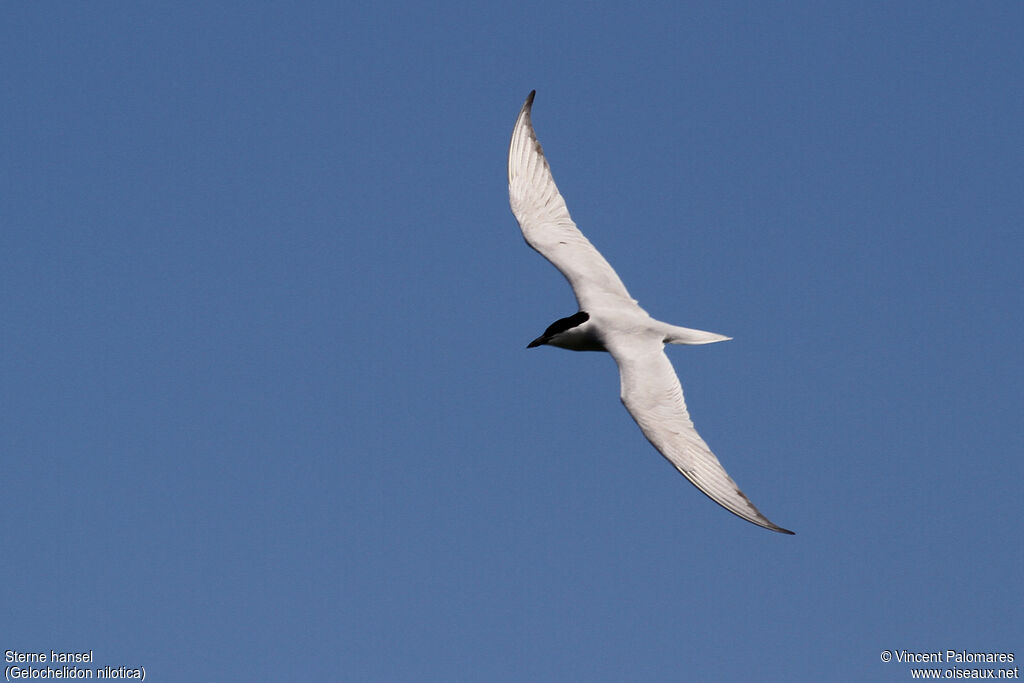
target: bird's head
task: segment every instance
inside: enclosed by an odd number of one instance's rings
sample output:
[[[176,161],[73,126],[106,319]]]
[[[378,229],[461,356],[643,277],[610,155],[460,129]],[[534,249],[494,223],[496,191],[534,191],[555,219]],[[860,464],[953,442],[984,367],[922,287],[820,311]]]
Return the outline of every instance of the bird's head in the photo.
[[[528,344],[527,348],[533,348],[543,345],[549,345],[576,351],[602,351],[606,350],[596,333],[593,324],[587,324],[590,319],[590,315],[582,310],[573,315],[560,319],[549,325],[543,334]]]

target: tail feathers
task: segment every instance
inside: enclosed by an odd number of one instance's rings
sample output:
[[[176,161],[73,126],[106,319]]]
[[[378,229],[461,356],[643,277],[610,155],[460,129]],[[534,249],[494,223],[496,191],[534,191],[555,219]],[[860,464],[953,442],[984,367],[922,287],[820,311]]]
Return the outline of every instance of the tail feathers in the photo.
[[[727,336],[710,332],[670,325],[666,325],[665,343],[675,344],[698,345],[730,340],[732,338]]]

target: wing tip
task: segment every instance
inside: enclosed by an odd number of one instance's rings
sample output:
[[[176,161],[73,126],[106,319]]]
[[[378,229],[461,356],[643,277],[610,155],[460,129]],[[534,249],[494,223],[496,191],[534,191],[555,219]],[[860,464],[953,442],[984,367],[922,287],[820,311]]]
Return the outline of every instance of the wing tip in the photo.
[[[513,131],[509,151],[509,180],[511,184],[513,173],[513,154],[517,148],[517,138],[521,140],[518,144],[527,147],[532,142],[534,152],[541,158],[543,165],[547,167],[547,161],[540,143],[533,128],[531,117],[531,111],[536,91],[532,89],[525,101],[517,118]]]
[[[531,110],[536,90],[531,90],[522,107],[513,128],[509,147],[508,166],[508,178],[510,189],[513,181],[515,157],[516,153],[522,153],[523,147],[531,141],[537,153],[543,158],[543,151],[533,129],[531,118]],[[510,194],[510,203],[512,199]],[[512,212],[515,213],[515,207]]]
[[[721,472],[732,485],[733,493],[746,503],[746,510],[721,496],[715,494],[695,478],[694,474],[673,463],[677,470],[682,474],[702,493],[714,502],[729,512],[754,525],[771,531],[787,535],[795,535],[795,532],[777,525],[770,521],[733,482],[723,468]],[[721,467],[716,458],[715,462]]]
[[[529,121],[530,116],[536,92],[536,90],[531,90],[522,107],[519,116],[519,120],[525,120]]]
[[[736,492],[749,504],[753,511],[753,516],[749,516],[741,514],[734,510],[727,508],[729,511],[754,524],[768,530],[788,535],[795,535],[795,532],[777,525],[772,522],[760,512],[737,487]]]
[[[736,486],[735,491],[752,509],[754,516],[748,517],[744,515],[737,514],[742,518],[766,529],[788,535],[795,535],[795,532],[777,525],[772,522],[758,510],[744,493]],[[730,509],[734,513],[736,512]]]
[[[756,525],[769,530],[788,535],[795,535],[795,532],[777,525],[772,522],[758,510],[744,493],[736,486],[735,491],[741,498],[747,502],[754,514],[752,517],[740,514],[729,508],[725,508],[744,519]],[[722,503],[712,498],[717,502]]]

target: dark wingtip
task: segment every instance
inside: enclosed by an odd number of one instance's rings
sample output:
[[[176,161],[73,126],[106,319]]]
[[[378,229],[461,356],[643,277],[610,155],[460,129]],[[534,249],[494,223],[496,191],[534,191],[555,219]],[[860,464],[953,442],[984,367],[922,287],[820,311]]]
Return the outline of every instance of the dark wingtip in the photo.
[[[531,90],[522,108],[529,110],[532,106],[536,92],[536,90]]]

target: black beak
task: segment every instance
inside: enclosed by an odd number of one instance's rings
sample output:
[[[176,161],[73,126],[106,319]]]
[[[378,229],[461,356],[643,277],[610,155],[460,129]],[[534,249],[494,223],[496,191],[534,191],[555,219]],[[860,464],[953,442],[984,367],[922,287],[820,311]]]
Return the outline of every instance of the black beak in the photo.
[[[546,344],[546,336],[542,336],[530,342],[527,346],[528,349],[533,348]]]

